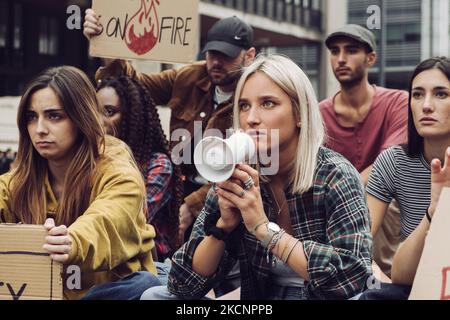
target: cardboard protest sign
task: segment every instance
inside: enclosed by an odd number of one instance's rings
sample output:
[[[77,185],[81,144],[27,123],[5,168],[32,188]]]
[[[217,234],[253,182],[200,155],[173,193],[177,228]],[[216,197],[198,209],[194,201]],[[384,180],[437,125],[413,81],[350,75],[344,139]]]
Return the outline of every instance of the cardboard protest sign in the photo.
[[[62,269],[61,264],[54,262],[46,251],[42,247],[44,243],[47,232],[43,226],[39,225],[0,224],[0,300],[35,300],[39,299],[52,300],[61,300],[63,297],[63,292],[61,276]]]
[[[100,22],[102,26],[102,31],[100,35],[92,38],[90,46],[90,55],[109,58],[142,59],[165,62],[188,63],[195,60],[197,50],[199,13],[198,12],[199,0],[122,0],[118,1],[104,0],[93,0],[93,9],[100,18]]]
[[[430,300],[450,300],[450,250],[446,247],[450,242],[450,188],[444,188],[440,197],[439,203],[425,241],[425,244],[413,285],[409,300],[415,300],[423,299]]]

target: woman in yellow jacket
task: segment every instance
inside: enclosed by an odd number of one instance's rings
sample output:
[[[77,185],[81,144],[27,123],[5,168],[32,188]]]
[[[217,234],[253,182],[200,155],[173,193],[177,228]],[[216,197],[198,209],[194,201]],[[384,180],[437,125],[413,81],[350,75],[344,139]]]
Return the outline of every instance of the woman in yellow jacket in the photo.
[[[17,158],[11,171],[0,177],[0,223],[44,224],[48,231],[44,246],[53,260],[67,265],[78,265],[81,270],[81,290],[70,290],[64,286],[64,297],[70,299],[84,298],[129,299],[139,298],[144,290],[159,283],[155,275],[156,271],[151,255],[155,234],[154,228],[146,223],[144,212],[145,198],[145,189],[142,177],[127,146],[119,140],[104,134],[95,90],[84,73],[73,67],[64,66],[47,70],[32,81],[26,89],[19,104],[18,121],[20,136]],[[93,285],[98,285],[86,294]]]

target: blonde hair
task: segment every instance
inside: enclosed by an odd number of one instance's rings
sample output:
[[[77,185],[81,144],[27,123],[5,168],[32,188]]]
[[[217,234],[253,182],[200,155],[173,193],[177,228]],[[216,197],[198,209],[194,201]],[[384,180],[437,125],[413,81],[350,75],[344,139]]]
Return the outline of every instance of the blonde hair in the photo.
[[[63,66],[46,70],[28,84],[19,104],[17,120],[20,136],[17,158],[14,164],[11,182],[11,210],[20,222],[32,224],[44,224],[46,217],[47,211],[45,182],[48,172],[48,162],[34,148],[28,132],[28,123],[26,115],[33,94],[39,90],[46,88],[51,88],[61,102],[65,112],[70,119],[78,127],[78,136],[76,142],[76,151],[67,171],[60,200],[56,212],[56,223],[70,226],[88,207],[92,183],[91,179],[98,161],[103,154],[105,143],[105,135],[101,120],[100,109],[96,97],[96,92],[86,75],[79,69],[69,66]]]
[[[240,129],[239,116],[240,112],[239,105],[239,101],[243,87],[249,77],[258,72],[262,72],[267,76],[276,84],[291,98],[294,115],[301,120],[301,127],[296,153],[294,157],[291,177],[289,182],[292,192],[297,193],[302,193],[312,188],[319,149],[323,145],[325,138],[325,129],[314,90],[308,78],[301,68],[290,59],[280,55],[276,55],[264,56],[260,55],[252,64],[245,69],[239,81],[235,92],[233,116],[234,125],[234,129]]]

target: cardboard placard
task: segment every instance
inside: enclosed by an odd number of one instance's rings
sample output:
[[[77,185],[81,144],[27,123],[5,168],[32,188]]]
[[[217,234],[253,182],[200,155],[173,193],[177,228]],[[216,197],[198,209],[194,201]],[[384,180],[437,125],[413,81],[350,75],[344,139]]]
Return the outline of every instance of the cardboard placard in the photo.
[[[122,0],[118,1],[104,0],[93,0],[93,9],[100,17],[100,22],[103,28],[101,34],[91,39],[90,48],[90,55],[109,58],[136,59],[141,59],[165,62],[186,63],[193,62],[196,56],[198,37],[198,25],[199,15],[198,10],[199,0]]]
[[[62,270],[61,264],[54,262],[48,253],[42,247],[45,241],[45,238],[48,233],[46,229],[41,225],[0,224],[0,300],[59,300],[63,299],[63,292],[61,276]]]
[[[447,245],[450,241],[450,188],[443,188],[440,198],[438,206],[435,213],[426,238],[424,247],[414,281],[412,290],[409,299],[412,300],[450,300],[450,252],[447,248]]]

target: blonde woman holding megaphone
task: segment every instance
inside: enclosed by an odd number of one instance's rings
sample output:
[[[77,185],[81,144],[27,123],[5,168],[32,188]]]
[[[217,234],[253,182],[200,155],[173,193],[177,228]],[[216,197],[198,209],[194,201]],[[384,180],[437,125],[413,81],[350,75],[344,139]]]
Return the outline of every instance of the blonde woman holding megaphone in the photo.
[[[245,70],[237,86],[234,107],[234,128],[243,130],[253,138],[259,159],[264,154],[270,154],[271,163],[258,163],[256,169],[246,164],[238,164],[229,180],[217,183],[210,191],[205,205],[194,226],[190,240],[175,253],[167,287],[157,287],[147,290],[141,298],[146,299],[176,298],[195,299],[204,297],[219,281],[225,277],[236,261],[240,261],[241,285],[241,299],[348,299],[362,292],[371,273],[371,245],[370,224],[361,180],[355,168],[342,156],[322,146],[325,134],[316,98],[311,84],[304,72],[292,61],[285,57],[275,55],[267,57],[260,57]],[[267,169],[274,162],[278,162],[278,170],[269,174]]]

